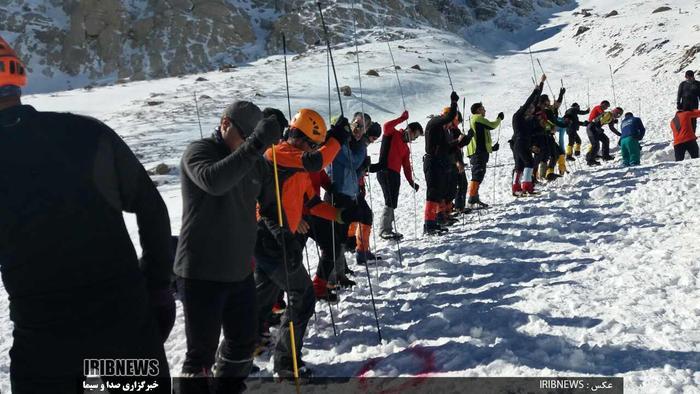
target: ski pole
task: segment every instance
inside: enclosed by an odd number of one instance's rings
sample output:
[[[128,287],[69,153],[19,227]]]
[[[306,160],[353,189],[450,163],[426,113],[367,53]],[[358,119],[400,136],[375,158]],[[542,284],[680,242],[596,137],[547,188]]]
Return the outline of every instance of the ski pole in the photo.
[[[304,250],[306,258],[307,271],[311,276],[310,261],[308,253],[308,250],[306,245],[304,245]],[[314,323],[316,327],[318,327],[318,323],[317,316],[315,308],[314,309]],[[319,262],[320,264],[320,259]]]
[[[531,60],[531,64],[533,72],[533,82],[536,86],[537,85],[536,81],[537,77],[534,63],[534,59],[532,53],[530,45],[528,48],[529,54]]]
[[[288,74],[287,60],[286,38],[283,32],[282,34],[283,50],[284,60],[285,80],[286,90],[288,109],[288,115],[291,122],[292,116],[291,105]]]
[[[609,67],[610,71],[611,83],[612,89],[615,106],[617,106],[616,96],[615,89],[613,74],[612,66],[610,64]]]
[[[196,90],[193,93],[194,97],[196,112],[199,128],[200,134],[200,138],[203,139],[203,133],[201,123],[200,115],[198,105]]]
[[[317,2],[317,4],[319,11],[326,42],[327,46],[328,54],[333,72],[338,99],[339,100],[341,116],[344,116],[341,94],[339,88],[338,80],[335,67],[333,58],[331,48],[328,31],[323,16],[322,7],[320,2]]]
[[[590,109],[590,79],[588,79],[587,82],[587,108]]]
[[[494,172],[493,183],[493,198],[494,204],[496,201],[496,180],[498,168],[498,154],[500,150],[500,145],[499,145],[499,149],[495,154]],[[499,144],[500,138],[500,135],[502,124],[499,124],[499,127],[497,139],[497,144]]]
[[[368,285],[370,292],[377,330],[379,343],[380,345],[382,340],[377,311],[376,308],[369,270],[367,261],[365,261],[365,269],[368,281]],[[358,70],[358,81],[359,79],[361,105],[363,106],[362,90],[361,83],[360,72],[359,53],[356,34],[356,19],[354,13],[355,0],[352,1],[353,22],[353,40],[355,45]],[[362,106],[363,126],[366,129],[366,121],[363,107]],[[328,36],[325,24],[322,18],[322,22],[327,41],[328,41]],[[359,226],[360,232],[360,237],[363,238],[362,229],[362,225]],[[359,182],[354,171],[353,170],[353,175],[355,175],[355,181],[359,186]],[[352,164],[352,158],[348,157],[349,162]],[[322,14],[320,3],[319,4],[319,10]],[[334,74],[335,76],[335,69]],[[356,200],[357,202],[357,195]]]
[[[554,93],[549,82],[549,79],[546,79],[547,84],[548,88],[549,89],[552,96],[551,100],[553,101],[554,99]],[[546,74],[539,59],[536,59],[539,66],[543,75],[547,75]]]
[[[318,264],[321,270],[322,275],[327,279],[330,275],[330,273],[326,272],[325,268],[322,263],[321,253],[319,249],[318,242],[315,242],[316,249],[318,258]],[[329,301],[328,303],[328,308],[334,335],[334,337],[337,337],[337,332],[335,323],[334,318],[333,310]],[[310,226],[311,229],[314,236],[314,241],[318,240],[318,236],[314,227]],[[333,254],[334,254],[333,258],[335,259],[335,251],[335,246],[333,246]],[[330,226],[334,227],[334,223],[332,221]],[[334,261],[335,266],[335,260]]]
[[[405,99],[396,64],[395,59],[393,55],[389,41],[387,41],[387,45],[392,62],[400,92],[403,106],[404,112],[407,110],[406,106]],[[414,231],[414,235],[416,239],[418,239],[417,222],[417,213],[416,192],[414,187],[413,194],[413,208],[414,213],[413,217]],[[412,145],[413,141],[410,137],[409,139],[409,156],[411,168],[411,172],[412,178],[415,182],[415,177]],[[407,125],[409,120],[406,120]],[[395,223],[394,225],[395,229],[396,227]]]
[[[447,64],[446,60],[444,59],[444,64],[446,69],[450,84],[452,91],[455,91],[454,88],[451,77]],[[442,56],[444,57],[444,55]]]

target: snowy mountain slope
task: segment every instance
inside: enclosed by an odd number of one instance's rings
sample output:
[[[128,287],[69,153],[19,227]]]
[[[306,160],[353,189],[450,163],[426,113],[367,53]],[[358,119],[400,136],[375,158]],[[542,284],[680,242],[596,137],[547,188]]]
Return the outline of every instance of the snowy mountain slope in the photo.
[[[643,166],[632,170],[620,169],[619,160],[592,171],[574,164],[573,174],[550,186],[536,199],[514,200],[509,193],[512,158],[504,142],[511,136],[510,117],[532,90],[532,69],[526,48],[534,36],[542,38],[532,46],[533,55],[541,61],[556,91],[562,77],[568,89],[567,102],[587,103],[586,90],[590,79],[590,103],[612,98],[607,55],[595,48],[579,48],[573,39],[581,8],[608,9],[614,2],[603,0],[584,0],[578,9],[555,15],[533,36],[534,25],[513,36],[498,30],[482,31],[484,42],[509,41],[491,52],[474,47],[456,35],[432,30],[395,32],[416,37],[391,43],[412,119],[422,121],[448,104],[450,90],[442,59],[446,57],[456,90],[470,103],[483,100],[490,119],[501,110],[507,114],[500,136],[503,148],[493,159],[482,188],[483,200],[497,203],[491,211],[456,225],[447,237],[436,239],[414,234],[414,220],[421,217],[425,194],[416,194],[417,212],[413,212],[413,195],[404,184],[396,222],[407,239],[401,243],[403,266],[399,263],[394,244],[379,240],[374,248],[387,259],[371,271],[384,341],[378,346],[366,278],[349,257],[360,287],[343,293],[340,305],[333,310],[340,334],[334,338],[326,304],[317,305],[317,320],[311,322],[304,359],[327,376],[390,376],[424,374],[463,376],[617,375],[625,377],[626,393],[700,393],[700,328],[697,228],[694,200],[700,179],[696,161],[671,164],[668,123],[673,113],[678,74],[658,73],[641,58],[637,69],[626,65],[615,73],[617,103],[637,113],[640,102],[648,136],[643,145]],[[97,116],[119,132],[149,169],[162,162],[176,168],[186,143],[200,137],[192,93],[198,94],[203,132],[209,134],[225,104],[235,97],[286,109],[282,57],[275,55],[229,73],[202,74],[207,81],[195,82],[195,76],[25,97],[25,101],[43,110],[68,110]],[[340,84],[353,87],[354,97],[343,97],[346,113],[364,109],[381,123],[397,115],[403,108],[385,42],[360,45],[363,97],[360,101],[353,47],[334,51]],[[324,51],[314,50],[289,62],[292,108],[313,107],[325,115],[329,109]],[[614,3],[632,47],[638,45],[634,26],[651,25],[661,14],[650,14],[655,5],[628,0]],[[154,177],[169,207],[174,231],[178,231],[181,211],[177,168],[166,175]],[[682,44],[698,15],[698,10],[647,36],[670,37],[669,47]],[[186,349],[182,316],[179,308],[177,324],[166,346],[173,373],[177,375]],[[11,326],[7,314],[0,316],[0,391],[7,391]],[[421,163],[423,140],[413,145],[418,184],[425,185]],[[375,213],[383,205],[379,186],[372,176],[370,186]],[[606,30],[592,29],[589,39],[606,40]],[[695,2],[682,0],[673,4],[690,11]],[[309,244],[311,270],[316,265],[315,248]],[[369,68],[379,70],[379,78],[363,75]],[[264,358],[258,362],[267,375],[271,367]],[[331,98],[334,113],[340,111],[334,91]],[[635,17],[623,18],[623,11],[635,8]],[[369,148],[376,162],[379,143]],[[129,218],[129,226],[136,238],[134,218]],[[423,71],[409,68],[418,63]],[[700,68],[697,60],[689,67]]]
[[[68,1],[44,0],[0,0],[0,32],[19,53],[30,70],[31,92],[46,92],[114,83],[119,80],[140,80],[212,70],[261,58],[282,51],[281,32],[286,34],[290,50],[301,53],[318,45],[321,28],[316,2],[304,0],[178,0],[156,1],[82,0]],[[365,36],[366,30],[382,26],[414,28],[437,28],[453,32],[488,21],[493,21],[501,29],[512,30],[524,22],[532,20],[537,11],[574,3],[573,0],[525,0],[513,1],[497,0],[419,0],[415,1],[379,0],[335,0],[322,3],[333,43],[347,43],[352,32],[352,15],[356,15],[361,37]]]

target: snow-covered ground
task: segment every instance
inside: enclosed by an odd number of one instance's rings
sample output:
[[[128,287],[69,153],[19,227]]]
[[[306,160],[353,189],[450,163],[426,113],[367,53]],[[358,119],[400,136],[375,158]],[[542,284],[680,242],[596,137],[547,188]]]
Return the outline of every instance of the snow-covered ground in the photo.
[[[483,100],[489,119],[504,110],[507,119],[499,132],[502,150],[493,157],[481,190],[483,200],[496,203],[493,209],[455,225],[446,237],[425,239],[420,233],[424,193],[413,194],[404,184],[397,214],[398,227],[407,237],[401,244],[403,264],[398,261],[395,245],[378,239],[373,248],[386,258],[370,271],[384,340],[378,345],[366,276],[349,258],[360,286],[342,293],[340,305],[332,306],[339,336],[333,336],[327,304],[319,304],[306,338],[304,359],[322,376],[391,376],[423,374],[454,376],[541,376],[622,375],[628,393],[700,393],[700,287],[697,238],[699,221],[693,197],[700,193],[698,162],[673,163],[668,123],[675,110],[675,91],[680,78],[672,59],[680,58],[685,46],[699,42],[699,5],[691,0],[675,0],[671,12],[651,14],[661,3],[629,0],[582,0],[577,9],[565,8],[538,29],[527,27],[517,34],[505,34],[485,27],[469,32],[473,45],[457,36],[435,31],[421,31],[416,39],[391,42],[411,119],[424,123],[449,103],[450,86],[442,59],[447,60],[456,90],[470,103]],[[203,131],[209,135],[225,105],[233,99],[249,99],[261,105],[287,109],[282,56],[275,56],[235,70],[94,89],[24,97],[40,110],[64,110],[96,116],[119,132],[149,170],[162,162],[174,167],[169,175],[154,177],[169,208],[174,232],[179,232],[181,209],[177,164],[187,143],[200,137],[193,97],[198,95]],[[613,97],[609,65],[615,69],[616,104],[641,115],[649,131],[643,145],[642,167],[622,169],[619,159],[591,171],[579,160],[572,168],[572,174],[544,188],[541,197],[515,201],[510,195],[511,154],[506,143],[512,133],[509,118],[531,92],[533,72],[527,48],[531,44],[534,58],[540,59],[556,92],[562,78],[568,90],[566,101],[588,104],[587,89],[590,83],[590,104]],[[353,87],[354,97],[342,97],[346,114],[363,109],[381,123],[398,115],[403,108],[385,41],[360,45],[363,95],[361,101],[353,47],[334,50],[340,84]],[[320,49],[289,61],[292,108],[311,107],[328,114],[326,54]],[[5,311],[0,318],[0,391],[7,391],[12,325]],[[166,347],[174,375],[178,374],[186,349],[183,318],[178,304],[178,319]],[[659,38],[670,39],[666,46],[645,56],[668,59],[658,70],[632,55],[635,47]],[[619,17],[592,16],[586,23],[596,26],[577,41],[572,38],[583,18],[573,13],[584,7],[604,15],[616,8]],[[622,41],[624,57],[608,59],[600,42]],[[413,145],[418,183],[425,186],[421,163],[423,140]],[[370,187],[375,213],[383,205],[379,186],[372,176]],[[263,375],[272,368],[267,359],[260,359]],[[309,248],[311,269],[316,265],[315,247]],[[369,150],[376,162],[380,143],[375,143]],[[337,97],[332,91],[332,112],[339,112]],[[368,69],[378,70],[380,77],[363,76]],[[135,220],[128,218],[135,239]],[[700,69],[697,59],[689,68]],[[0,305],[8,310],[5,296]],[[201,75],[208,81],[194,82]]]

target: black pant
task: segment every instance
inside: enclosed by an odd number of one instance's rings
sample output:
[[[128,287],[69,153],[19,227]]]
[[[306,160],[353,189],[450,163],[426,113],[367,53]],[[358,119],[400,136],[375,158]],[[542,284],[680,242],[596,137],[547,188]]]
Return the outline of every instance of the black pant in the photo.
[[[521,172],[525,168],[534,168],[534,160],[530,144],[526,141],[516,140],[513,144],[513,151],[515,166],[516,171]]]
[[[381,187],[385,201],[385,205],[396,210],[398,204],[398,200],[400,185],[400,174],[397,172],[390,169],[385,169],[377,172],[377,179]]]
[[[470,162],[471,170],[471,181],[475,181],[481,183],[485,176],[488,160],[489,162],[489,154],[484,152],[485,153],[476,153],[469,158]]]
[[[249,375],[253,361],[252,357],[257,335],[257,315],[255,285],[253,274],[239,282],[220,282],[182,278],[177,279],[178,289],[183,305],[187,343],[187,351],[182,369],[183,373],[198,373],[211,368],[215,362],[215,377],[231,377],[243,379]],[[220,345],[219,339],[222,328],[225,336]]]
[[[699,149],[698,145],[697,140],[692,140],[674,146],[675,161],[683,161],[685,157],[685,152],[689,153],[692,159],[695,159],[699,157]]]
[[[553,168],[556,166],[559,156],[564,153],[556,141],[553,135],[550,134],[547,139],[547,141],[549,152],[549,160],[548,167]]]
[[[605,134],[602,128],[592,123],[587,128],[587,134],[592,145],[591,150],[587,153],[586,157],[587,161],[594,161],[597,157],[602,145],[602,156],[607,157],[610,155],[609,150],[609,138]]]
[[[304,218],[310,226],[309,236],[315,241],[321,253],[320,260],[317,268],[316,275],[320,278],[327,281],[330,277],[335,267],[335,263],[342,254],[341,244],[345,239],[347,232],[347,226],[318,217],[314,216],[309,216]]]
[[[446,191],[445,200],[449,202],[454,200],[456,198],[458,189],[458,171],[455,162],[450,162],[448,166],[447,170],[445,174],[446,178]]]
[[[466,174],[466,170],[461,173],[458,173],[458,186],[457,195],[455,199],[455,206],[457,209],[461,209],[465,208],[466,204],[466,198],[468,186],[468,182]]]
[[[314,313],[316,300],[311,280],[303,264],[297,264],[287,272],[283,262],[269,259],[256,257],[255,280],[257,296],[260,310],[270,310],[277,298],[279,289],[285,290],[289,298],[289,302],[283,315],[274,352],[274,371],[291,371],[293,367],[292,352],[290,337],[289,322],[294,321],[294,329],[297,360],[301,360],[301,350],[303,346],[303,339],[309,320]]]
[[[426,201],[439,202],[445,199],[446,195],[446,190],[447,184],[445,174],[447,170],[448,158],[444,156],[429,155],[425,154],[423,161],[424,172],[426,180]]]
[[[578,134],[578,128],[574,129],[567,129],[568,142],[568,146],[572,147],[576,144],[580,145],[582,141],[581,140],[580,136]]]

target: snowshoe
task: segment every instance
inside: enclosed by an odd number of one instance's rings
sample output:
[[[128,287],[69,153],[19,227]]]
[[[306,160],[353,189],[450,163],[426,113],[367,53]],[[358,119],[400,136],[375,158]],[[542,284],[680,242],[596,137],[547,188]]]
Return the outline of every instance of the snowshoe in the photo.
[[[614,156],[610,155],[607,155],[602,157],[602,160],[607,161],[609,161],[614,160]]]
[[[356,286],[357,284],[356,282],[346,277],[340,277],[339,282],[338,280],[338,285],[343,288],[350,288]]]
[[[356,251],[356,261],[358,265],[363,265],[367,264],[368,261],[373,261],[382,259],[380,258],[379,258],[369,251]]]
[[[274,377],[277,382],[294,379],[294,373],[293,368],[286,368],[282,369],[274,370]],[[300,365],[298,369],[299,379],[303,381],[307,381],[311,379],[314,375],[312,371],[305,365],[300,360]]]
[[[448,232],[448,229],[445,228],[441,226],[436,223],[428,223],[424,224],[424,234],[427,235],[442,235]]]
[[[474,210],[478,210],[485,209],[489,208],[489,204],[487,204],[483,202],[479,199],[477,197],[477,199],[470,201],[469,204],[470,209]]]
[[[391,231],[382,231],[380,234],[380,238],[387,240],[399,240],[405,237],[401,234],[397,232]]]
[[[549,173],[548,175],[547,173],[546,180],[549,182],[553,181],[561,177],[561,175],[553,173]]]

